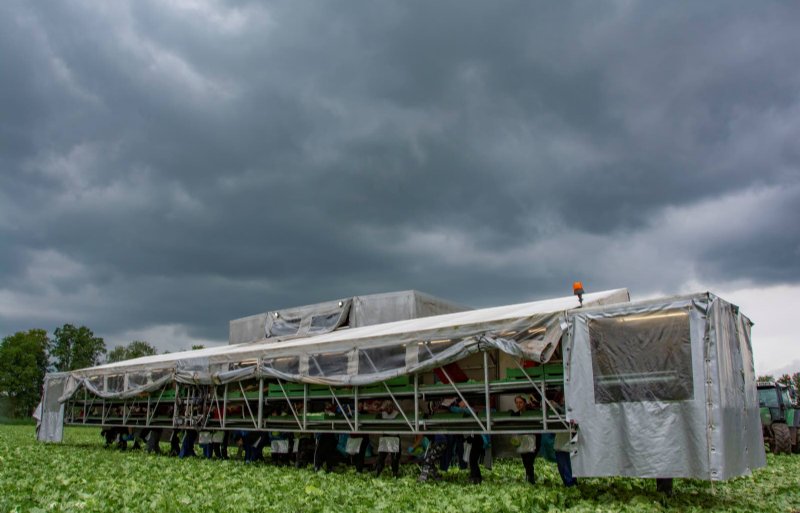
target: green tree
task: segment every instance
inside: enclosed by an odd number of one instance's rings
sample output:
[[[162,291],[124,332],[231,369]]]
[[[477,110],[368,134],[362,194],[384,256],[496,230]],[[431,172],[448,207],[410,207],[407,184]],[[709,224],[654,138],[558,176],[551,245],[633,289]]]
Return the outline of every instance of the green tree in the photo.
[[[792,384],[792,377],[788,374],[783,374],[777,381],[778,383],[783,384],[789,386]]]
[[[111,363],[114,362],[122,361],[127,359],[127,346],[117,346],[108,353],[107,362]]]
[[[125,346],[118,346],[108,353],[108,362],[114,362],[146,356],[155,355],[157,352],[155,348],[146,341],[134,341]]]
[[[194,344],[191,346],[191,350],[197,350],[204,349],[206,346],[203,344]]]
[[[54,359],[57,370],[66,371],[99,365],[101,357],[106,353],[105,341],[100,337],[95,337],[93,332],[85,326],[77,327],[70,324],[65,324],[60,328],[56,328],[54,332],[55,337],[50,355]]]
[[[0,394],[9,398],[13,415],[21,417],[30,415],[38,402],[41,395],[44,376],[46,372],[48,363],[48,350],[51,342],[45,330],[41,329],[32,329],[26,332],[18,332],[4,338],[0,344]]]
[[[797,372],[792,375],[792,380],[794,384],[796,390],[800,393],[800,372]]]
[[[771,375],[762,375],[757,377],[757,381],[762,382],[767,382],[767,381],[771,382],[775,380],[773,376]]]

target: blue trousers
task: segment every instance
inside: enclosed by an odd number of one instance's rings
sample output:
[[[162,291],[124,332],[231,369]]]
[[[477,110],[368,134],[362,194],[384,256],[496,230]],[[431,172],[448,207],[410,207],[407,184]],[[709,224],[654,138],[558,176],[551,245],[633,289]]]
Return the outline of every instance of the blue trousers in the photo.
[[[198,435],[197,431],[191,429],[185,431],[181,450],[179,454],[179,458],[191,457],[196,455],[194,450],[194,446]]]
[[[467,469],[468,463],[463,461],[464,445],[464,435],[446,435],[447,439],[446,446],[442,454],[440,463],[441,471],[446,472],[451,464],[453,463],[455,457],[455,462],[459,467],[461,469]]]
[[[569,487],[577,484],[577,479],[572,476],[570,456],[568,452],[560,451],[555,451],[556,461],[559,473],[565,486]]]

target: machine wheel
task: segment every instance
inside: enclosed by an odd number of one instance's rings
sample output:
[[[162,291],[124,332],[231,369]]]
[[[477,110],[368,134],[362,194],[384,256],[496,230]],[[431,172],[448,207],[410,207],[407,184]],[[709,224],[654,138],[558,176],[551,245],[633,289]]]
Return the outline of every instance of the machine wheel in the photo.
[[[673,478],[656,478],[656,488],[658,492],[663,494],[666,496],[673,496]]]
[[[774,423],[772,426],[773,435],[772,452],[775,454],[782,454],[780,453],[790,454],[792,449],[791,442],[791,437],[789,428],[786,424],[780,423]]]

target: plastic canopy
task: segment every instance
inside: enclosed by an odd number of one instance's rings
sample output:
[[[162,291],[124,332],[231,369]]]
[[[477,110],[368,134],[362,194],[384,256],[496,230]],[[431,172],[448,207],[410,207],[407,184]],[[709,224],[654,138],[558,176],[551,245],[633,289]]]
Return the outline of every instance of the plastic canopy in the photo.
[[[364,385],[441,366],[490,346],[512,355],[541,362],[549,360],[562,335],[561,319],[566,311],[579,307],[577,297],[568,297],[490,308],[334,331],[326,334],[291,339],[267,338],[255,343],[229,345],[192,351],[149,356],[72,371],[59,399],[65,402],[82,386],[102,398],[125,398],[160,389],[170,382],[218,384],[260,377],[273,377],[296,382],[336,385]],[[584,306],[610,304],[630,299],[626,288],[584,295]]]

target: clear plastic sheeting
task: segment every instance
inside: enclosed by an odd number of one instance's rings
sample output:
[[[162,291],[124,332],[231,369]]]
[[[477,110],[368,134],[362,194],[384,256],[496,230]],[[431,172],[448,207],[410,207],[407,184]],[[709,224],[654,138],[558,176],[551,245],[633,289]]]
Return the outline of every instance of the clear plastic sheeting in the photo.
[[[258,343],[232,345],[186,352],[151,356],[74,371],[71,375],[102,398],[129,397],[152,389],[156,384],[147,382],[147,374],[159,373],[181,383],[217,384],[257,377],[273,377],[289,381],[333,385],[369,384],[439,366],[461,359],[483,348],[494,348],[516,357],[545,362],[550,358],[560,338],[565,312],[578,307],[577,297],[570,297],[457,313],[335,331],[321,335],[284,340],[265,339]],[[628,301],[626,289],[584,295],[584,306]],[[128,384],[120,389],[117,383]]]
[[[174,382],[174,375],[171,373],[161,373],[160,377],[158,378],[136,386],[130,386],[126,389],[120,391],[103,387],[98,385],[97,381],[73,375],[69,375],[69,381],[63,392],[59,400],[64,403],[67,400],[78,390],[83,387],[91,393],[101,398],[108,399],[116,398],[125,399],[135,397],[143,393],[147,393],[159,390],[168,384]]]
[[[266,316],[264,333],[267,338],[280,337],[301,337],[326,333],[333,331],[347,321],[352,299],[341,299],[339,300],[294,308],[268,312]]]
[[[693,393],[691,346],[689,324],[689,313],[686,309],[642,315],[620,315],[615,317],[592,319],[588,322],[593,368],[595,401],[599,403],[646,401],[670,401],[692,399]]]
[[[579,436],[575,452],[571,456],[574,475],[583,477],[614,476],[665,478],[693,478],[719,480],[749,473],[752,469],[765,465],[749,340],[749,323],[742,320],[735,308],[709,293],[699,294],[572,312],[570,333],[564,344],[565,388],[569,420],[577,423]],[[620,329],[620,319],[625,319],[626,330]]]

